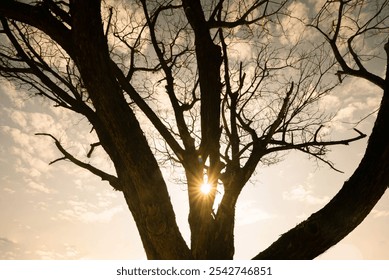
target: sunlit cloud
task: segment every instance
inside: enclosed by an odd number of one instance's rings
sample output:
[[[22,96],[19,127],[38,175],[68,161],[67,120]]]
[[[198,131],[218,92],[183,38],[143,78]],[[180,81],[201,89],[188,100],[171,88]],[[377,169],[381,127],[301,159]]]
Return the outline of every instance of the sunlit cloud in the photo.
[[[373,217],[376,218],[389,217],[389,211],[381,210],[379,210],[373,209],[372,212],[371,211]]]
[[[95,205],[89,202],[81,201],[69,200],[67,203],[67,208],[59,211],[58,217],[53,220],[60,219],[60,220],[75,221],[80,221],[84,223],[106,223],[112,220],[113,217],[124,210],[123,206],[121,205],[109,208],[107,207],[101,207],[102,205],[106,206],[110,204],[110,203],[100,200],[100,202]]]
[[[11,238],[4,237],[0,237],[0,259],[4,259],[2,260],[9,259],[17,259],[20,253],[20,249],[19,245],[16,241],[9,239]]]
[[[36,207],[37,209],[45,211],[46,210],[49,208],[49,204],[43,201],[38,201],[40,202],[36,203]]]
[[[31,154],[24,150],[23,149],[14,147],[13,149],[12,147],[12,152],[16,157],[17,155],[15,170],[19,172],[24,174],[27,178],[37,178],[41,176],[43,174],[49,174],[48,172],[50,169],[49,163],[45,161],[39,158],[38,158],[36,154]]]
[[[0,84],[0,92],[3,92],[5,95],[9,100],[12,106],[19,109],[26,107],[26,102],[27,98],[26,95],[21,94],[19,90],[16,90],[14,86],[9,82],[2,80]]]
[[[1,126],[0,128],[2,132],[9,135],[15,143],[23,147],[30,148],[29,141],[30,136],[20,130],[9,126]]]
[[[305,3],[297,1],[292,1],[288,8],[291,12],[290,16],[285,16],[281,21],[281,25],[277,28],[280,33],[282,25],[282,32],[285,36],[280,37],[280,43],[284,45],[295,45],[301,40],[303,33],[307,37],[314,39],[315,35],[318,35],[311,29],[307,29],[305,23],[307,21],[309,12],[309,7]]]
[[[331,123],[331,127],[340,131],[353,127],[366,117],[371,115],[374,118],[368,119],[371,121],[374,119],[375,113],[380,104],[382,94],[380,89],[368,82],[361,79],[357,80],[351,79],[348,80],[342,85],[330,96],[325,98],[324,100],[326,107],[330,108],[331,104],[335,110],[339,109]],[[335,104],[337,100],[338,104]]]
[[[82,214],[81,219],[82,220],[87,223],[93,223],[95,222],[106,223],[112,220],[113,216],[123,211],[123,207],[121,206],[116,206],[116,207],[108,209],[105,210],[97,213],[89,211]]]
[[[339,107],[340,107],[341,101],[339,97],[334,95],[326,95],[320,100],[320,104],[319,105],[323,108],[327,110],[333,110]]]
[[[290,190],[283,192],[282,196],[284,200],[292,201],[294,200],[298,201],[305,202],[312,205],[322,205],[328,202],[330,198],[327,196],[323,196],[321,197],[315,196],[311,188],[306,186],[300,185],[298,185]]]
[[[2,190],[7,193],[12,194],[16,192],[16,191],[10,188],[6,187],[5,186]]]
[[[261,209],[256,205],[256,201],[252,201],[248,200],[246,201],[238,202],[236,213],[237,213],[236,222],[238,226],[254,224],[260,221],[275,218],[276,216],[265,211]]]
[[[48,194],[52,193],[53,191],[42,185],[36,182],[32,181],[31,181],[27,183],[28,191],[33,192],[39,192],[43,193]]]
[[[80,256],[80,252],[77,248],[66,243],[62,245],[64,247],[62,251],[57,250],[47,249],[47,247],[46,246],[42,246],[42,248],[35,250],[33,253],[37,259],[47,260],[51,260],[66,259],[66,260],[71,259],[78,259]]]
[[[26,114],[15,110],[11,112],[10,117],[12,121],[21,127],[26,127],[27,123]]]

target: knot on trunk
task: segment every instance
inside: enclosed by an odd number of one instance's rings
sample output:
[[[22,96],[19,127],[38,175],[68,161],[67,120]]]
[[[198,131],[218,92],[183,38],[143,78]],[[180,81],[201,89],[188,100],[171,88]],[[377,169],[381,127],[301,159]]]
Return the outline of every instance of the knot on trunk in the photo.
[[[160,235],[164,233],[167,229],[166,218],[161,212],[158,205],[149,205],[147,208],[147,212],[145,221],[148,232],[154,235]]]

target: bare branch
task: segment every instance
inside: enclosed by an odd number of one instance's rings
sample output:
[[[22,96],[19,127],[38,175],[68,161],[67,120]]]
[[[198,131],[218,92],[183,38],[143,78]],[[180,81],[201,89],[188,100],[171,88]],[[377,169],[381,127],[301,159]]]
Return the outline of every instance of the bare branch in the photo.
[[[308,25],[319,31],[329,43],[335,58],[342,69],[342,71],[338,71],[338,78],[342,74],[363,78],[380,87],[383,89],[385,82],[383,78],[366,69],[361,60],[361,55],[357,54],[353,46],[353,41],[360,36],[367,36],[366,34],[370,31],[380,31],[386,29],[384,20],[389,18],[385,16],[380,20],[379,16],[385,12],[384,7],[388,5],[388,1],[384,1],[364,24],[359,25],[358,21],[362,18],[356,14],[353,18],[352,11],[356,9],[358,5],[357,1],[354,3],[350,1],[327,1],[312,23]],[[337,16],[332,22],[333,26],[332,30],[327,31],[323,30],[328,23],[323,18],[327,17],[326,13],[331,9],[332,5],[338,5]],[[346,42],[342,42],[345,40],[341,35],[342,28],[348,30],[348,32],[354,32],[346,38]],[[344,22],[346,18],[354,23],[357,27],[353,29],[351,26],[347,26]],[[342,49],[344,43],[348,52],[342,54]],[[346,61],[347,54],[351,54],[352,61]],[[355,69],[353,64],[357,65]],[[319,26],[323,23],[323,27]]]
[[[99,142],[95,143],[90,144],[90,148],[91,147],[88,153],[87,152],[87,157],[90,158],[94,150],[97,146],[101,146],[101,143]]]
[[[87,170],[101,178],[101,180],[106,181],[108,181],[113,188],[119,191],[122,191],[122,188],[119,182],[118,178],[103,171],[89,164],[83,162],[79,160],[72,155],[68,152],[66,150],[61,144],[59,140],[54,137],[53,135],[46,133],[37,133],[34,135],[43,136],[47,136],[53,139],[57,148],[63,155],[65,156],[51,162],[50,164],[52,164],[58,161],[63,160],[68,160],[80,167]]]
[[[277,145],[276,147],[272,147],[266,150],[266,154],[273,152],[289,150],[293,149],[304,150],[313,155],[318,153],[313,152],[308,149],[313,146],[316,150],[317,147],[322,147],[338,145],[347,145],[358,140],[365,138],[367,135],[355,128],[354,129],[359,135],[355,137],[341,140],[333,141],[317,141],[316,139],[318,131],[322,128],[320,126],[315,133],[316,137],[311,141],[306,142],[297,144],[292,142],[288,142],[280,140],[276,140],[272,139],[269,143],[273,145]]]
[[[148,105],[145,101],[137,92],[127,80],[123,73],[115,63],[111,60],[111,66],[121,86],[141,109],[146,115],[150,120],[164,139],[166,140],[170,147],[180,159],[183,155],[183,150],[179,143],[175,139],[171,134],[166,127],[161,121],[160,119],[155,113]]]
[[[271,1],[267,0],[257,0],[237,19],[234,21],[224,21],[220,19],[215,20],[215,15],[219,9],[220,12],[223,4],[221,0],[208,21],[209,28],[234,28],[238,26],[247,25],[251,25],[280,12],[287,2],[288,1],[283,1],[279,3],[277,8],[269,12],[268,11]],[[252,18],[253,19],[248,19],[250,15],[252,15],[254,11],[261,9],[259,8],[263,8],[261,13],[257,16]]]

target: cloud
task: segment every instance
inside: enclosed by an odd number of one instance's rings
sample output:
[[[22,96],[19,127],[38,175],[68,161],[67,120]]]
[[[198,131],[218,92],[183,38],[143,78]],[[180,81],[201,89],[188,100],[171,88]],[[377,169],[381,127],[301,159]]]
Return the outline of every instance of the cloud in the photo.
[[[20,91],[15,89],[15,88],[10,82],[2,80],[0,84],[0,92],[4,94],[9,100],[12,106],[20,109],[25,107],[26,105],[26,95],[20,93]]]
[[[65,259],[63,260],[75,259],[79,259],[80,257],[80,252],[77,248],[66,243],[65,243],[59,252],[59,250],[53,250],[49,249],[45,246],[41,246],[43,247],[34,251],[35,257],[44,260],[58,260]]]
[[[28,191],[33,192],[39,192],[43,193],[48,194],[52,193],[53,191],[40,184],[33,181],[31,181],[27,183],[27,185],[29,189]]]
[[[320,106],[325,109],[327,110],[330,109],[334,109],[340,106],[340,100],[338,96],[330,95],[325,95],[320,101]]]
[[[7,193],[12,194],[16,192],[16,191],[10,188],[6,187],[5,186],[2,190]]]
[[[281,31],[281,27],[282,25],[282,31],[284,34],[284,36],[280,37],[280,43],[284,45],[296,45],[300,40],[303,36],[307,38],[313,39],[317,34],[311,29],[307,29],[304,23],[307,20],[309,12],[309,7],[305,3],[297,1],[292,1],[288,8],[291,13],[290,16],[286,16],[281,20],[281,26],[278,27],[278,31]]]
[[[62,121],[58,121],[60,116],[53,115],[49,114],[50,110],[46,110],[46,112],[34,112],[18,110],[17,108],[5,108],[4,110],[7,114],[10,120],[26,133],[30,135],[40,132],[53,133],[57,133],[63,131]],[[35,105],[29,105],[30,110],[34,109]],[[61,111],[63,114],[64,112],[62,109]]]
[[[353,120],[354,118],[354,113],[357,109],[353,103],[351,104],[350,104],[346,107],[339,110],[334,120],[337,121],[349,121],[349,122]]]
[[[256,202],[254,201],[247,200],[238,203],[236,213],[237,211],[236,223],[241,226],[242,225],[246,225],[253,224],[259,221],[264,220],[275,218],[275,215],[270,214],[256,206]]]
[[[311,187],[303,186],[304,185],[299,185],[295,187],[288,191],[283,192],[283,199],[286,200],[291,201],[295,200],[308,203],[308,204],[315,205],[322,205],[328,202],[329,201],[329,197],[328,196],[318,197],[314,195],[312,190]]]
[[[6,260],[7,259],[14,259],[18,258],[19,253],[20,249],[18,243],[6,237],[0,237],[0,259]]]
[[[10,117],[12,121],[21,127],[26,127],[27,125],[27,121],[26,114],[20,111],[19,111],[16,110],[11,112]]]
[[[89,211],[90,212],[86,212],[81,215],[81,220],[87,223],[92,223],[96,222],[105,223],[111,221],[114,215],[123,211],[123,207],[121,206],[117,206],[112,208],[111,208],[97,213]]]
[[[29,241],[24,243],[19,243],[10,239],[6,237],[0,237],[0,260],[25,259],[33,259],[54,260],[58,260],[62,259],[66,260],[71,259],[80,259],[81,255],[80,251],[74,246],[66,243],[60,245],[55,248],[52,247],[48,248],[48,245],[40,243],[36,243]]]
[[[29,142],[29,140],[30,136],[18,129],[10,127],[11,126],[1,126],[0,128],[3,132],[4,133],[9,135],[15,143],[23,147],[28,148],[30,147]]]
[[[12,245],[17,243],[9,239],[4,237],[0,237],[0,246],[7,246]]]
[[[381,90],[376,86],[362,79],[355,78],[345,79],[342,85],[336,88],[330,96],[324,98],[324,103],[321,103],[325,109],[335,110],[339,109],[336,114],[331,124],[333,128],[340,131],[349,129],[362,119],[371,114],[377,109],[379,108],[382,94]],[[365,120],[361,125],[369,124],[374,119],[374,113],[373,117]],[[361,130],[362,127],[358,126]]]
[[[106,223],[110,221],[116,214],[121,212],[124,210],[122,205],[117,206],[113,207],[105,207],[111,203],[101,201],[96,204],[75,200],[69,200],[67,203],[68,208],[63,210],[59,211],[58,219],[72,221],[76,220],[80,221],[84,223]]]
[[[382,210],[378,210],[374,209],[371,212],[373,217],[375,218],[388,217],[389,217],[389,211]]]

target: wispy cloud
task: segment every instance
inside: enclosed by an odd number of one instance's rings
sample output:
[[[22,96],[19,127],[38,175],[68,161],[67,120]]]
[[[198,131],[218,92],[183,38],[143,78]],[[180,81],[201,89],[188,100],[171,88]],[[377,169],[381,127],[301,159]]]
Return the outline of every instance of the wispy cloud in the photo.
[[[373,209],[371,213],[372,213],[372,215],[374,218],[389,217],[389,211],[385,210],[387,211],[383,210],[379,210]]]
[[[20,249],[18,243],[6,237],[0,237],[0,259],[16,259],[18,256]]]
[[[38,192],[48,194],[53,193],[53,190],[50,189],[44,186],[43,185],[33,181],[31,181],[27,183],[28,190],[26,191],[31,192]]]
[[[292,1],[288,8],[289,12],[290,10],[292,15],[283,17],[281,21],[281,26],[278,27],[278,31],[280,32],[282,27],[282,32],[285,36],[280,37],[280,43],[284,45],[294,45],[298,43],[304,33],[306,39],[308,37],[313,40],[318,35],[311,29],[307,29],[304,23],[308,18],[309,12],[309,7],[305,3],[297,1]]]
[[[362,79],[351,78],[345,80],[343,84],[334,91],[334,95],[338,100],[338,104],[332,108],[342,108],[337,113],[331,125],[338,130],[343,130],[355,125],[355,123],[361,120],[361,119],[374,112],[379,106],[381,98],[381,93],[379,88]]]
[[[16,192],[16,191],[10,188],[6,187],[5,186],[2,190],[7,193],[12,194]]]
[[[287,191],[283,192],[283,199],[291,201],[294,200],[305,202],[312,205],[322,205],[328,202],[329,201],[329,197],[328,196],[324,196],[320,197],[315,195],[313,192],[312,188],[310,186],[298,185]]]
[[[80,221],[84,223],[106,223],[110,221],[117,214],[124,211],[123,206],[121,205],[113,207],[110,207],[112,203],[109,197],[101,196],[97,196],[99,202],[94,203],[78,200],[70,200],[66,202],[66,209],[60,210],[58,215],[55,219],[65,220],[72,221]]]
[[[258,203],[255,201],[246,200],[248,201],[243,201],[238,203],[236,213],[237,211],[237,218],[236,216],[237,225],[241,226],[242,225],[246,225],[253,224],[259,221],[271,219],[277,217],[261,209],[256,205]]]
[[[26,106],[26,102],[25,101],[29,98],[25,95],[16,90],[14,86],[9,82],[2,81],[0,84],[0,92],[3,92],[10,102],[13,107],[18,108],[20,109],[25,107]]]
[[[39,259],[46,260],[56,260],[63,259],[67,260],[72,259],[79,259],[81,254],[79,250],[75,247],[66,243],[62,246],[61,250],[56,250],[48,249],[44,244],[41,248],[34,250],[33,254]]]

